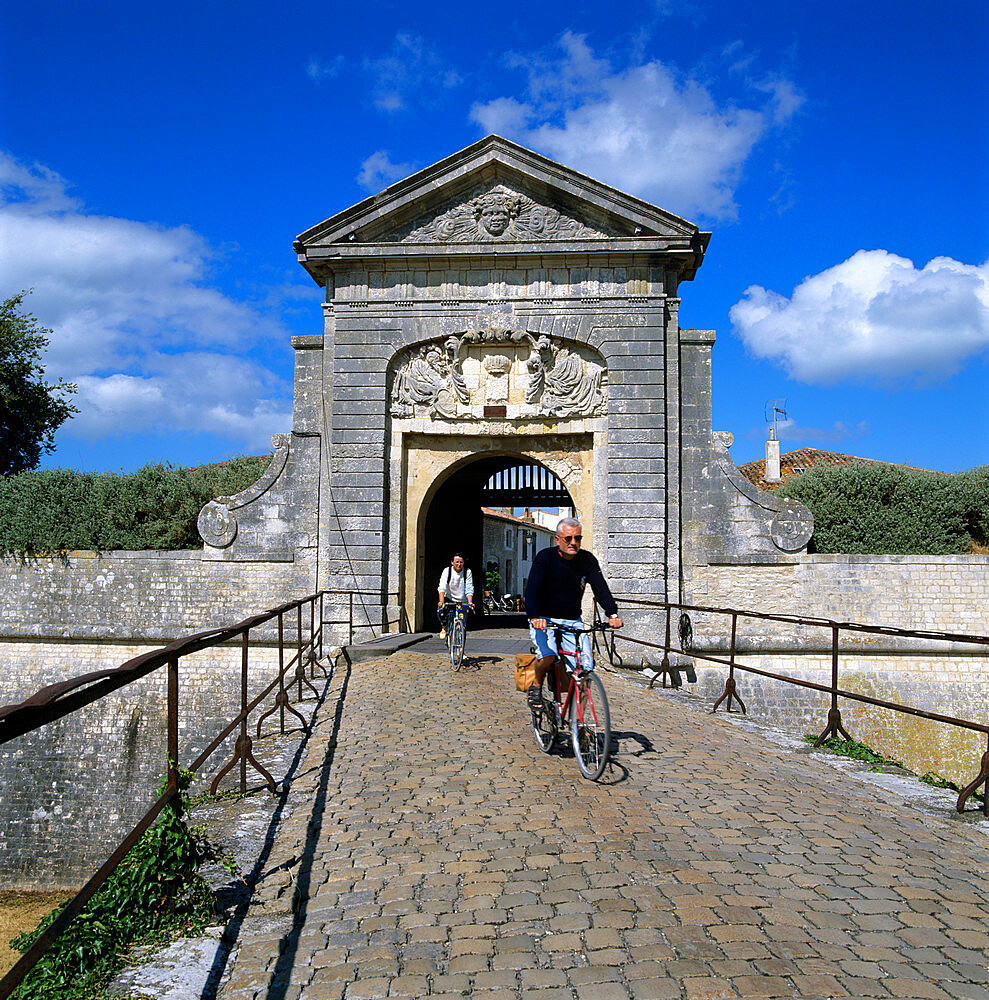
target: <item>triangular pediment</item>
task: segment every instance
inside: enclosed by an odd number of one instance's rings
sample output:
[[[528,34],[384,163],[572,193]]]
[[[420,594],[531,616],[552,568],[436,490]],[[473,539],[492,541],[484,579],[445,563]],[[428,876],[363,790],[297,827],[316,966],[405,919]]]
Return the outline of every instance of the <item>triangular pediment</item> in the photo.
[[[686,250],[703,255],[709,234],[699,232],[694,224],[495,135],[488,137],[301,233],[294,245],[305,266],[327,256],[353,256],[364,250],[387,254],[389,245],[406,254],[420,246],[428,253],[446,246],[458,252],[477,249],[520,250],[540,244],[603,246],[619,245],[621,249]]]
[[[473,189],[429,208],[408,224],[369,232],[369,238],[402,243],[481,243],[522,241],[527,242],[549,239],[597,239],[632,235],[629,227],[601,213],[589,213],[580,206],[564,205],[560,199],[553,205],[545,194],[540,198],[528,193],[524,179],[514,177],[512,181],[491,179],[477,183]]]

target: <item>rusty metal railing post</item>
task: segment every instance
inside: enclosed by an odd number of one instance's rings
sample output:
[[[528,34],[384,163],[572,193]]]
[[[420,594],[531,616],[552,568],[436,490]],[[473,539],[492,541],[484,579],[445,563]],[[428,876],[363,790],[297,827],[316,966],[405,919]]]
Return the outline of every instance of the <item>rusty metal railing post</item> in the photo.
[[[662,675],[663,681],[663,687],[666,688],[666,681],[667,677],[670,673],[670,659],[669,655],[671,636],[671,624],[672,606],[667,602],[666,607],[665,638],[663,648],[664,650],[663,657],[660,664],[660,669],[658,673],[650,679],[649,689],[653,688],[656,678]]]
[[[298,701],[302,701],[303,695],[302,686],[304,674],[304,665],[302,651],[303,647],[302,632],[302,608],[300,603],[297,607],[297,653],[296,674],[298,685]]]
[[[297,604],[297,624],[296,661],[295,675],[298,686],[298,701],[301,702],[303,698],[303,683],[313,692],[318,701],[319,693],[306,677],[305,672],[305,665],[303,653],[304,646],[302,628],[302,603]]]
[[[179,659],[176,655],[169,658],[167,668],[167,790],[173,794],[177,793],[179,788],[179,757],[178,734],[179,699]],[[173,809],[176,801],[172,799]]]
[[[284,628],[283,611],[279,610],[277,614],[277,621],[279,648],[278,690],[275,700],[275,705],[259,717],[256,728],[256,734],[260,738],[262,725],[265,719],[278,709],[280,713],[280,733],[284,735],[285,731],[285,714],[286,710],[297,717],[302,724],[303,731],[308,732],[309,728],[305,719],[290,703],[284,677],[286,670],[284,662]],[[304,665],[296,660],[296,677],[304,673]],[[300,606],[300,628],[301,626],[301,603]]]
[[[325,679],[329,679],[330,675],[326,669],[319,661],[322,654],[322,617],[320,612],[319,628],[317,632],[316,615],[316,605],[317,595],[313,595],[309,601],[310,621],[309,639],[306,645],[308,652],[308,660],[310,668],[310,678],[315,679],[316,670],[319,669]],[[317,653],[317,641],[319,646],[319,653]],[[321,603],[322,597],[320,593],[319,597]]]
[[[283,614],[279,612],[277,620],[279,651],[278,661],[279,691],[276,700],[279,706],[280,714],[280,734],[284,735],[285,731],[285,714],[284,707],[287,700],[285,695],[284,678],[284,635]]]
[[[268,771],[257,761],[252,752],[253,742],[248,730],[248,683],[249,661],[249,629],[244,629],[241,634],[241,688],[240,733],[236,741],[234,756],[215,776],[210,789],[210,794],[215,795],[221,779],[236,763],[240,763],[239,782],[239,792],[244,795],[247,790],[247,766],[248,762],[263,776],[272,792],[276,791],[274,780]]]
[[[983,787],[984,794],[982,812],[989,819],[989,735],[987,735],[987,749],[981,758],[981,765],[979,773],[974,780],[961,791],[956,802],[956,809],[959,813],[964,812],[965,803],[981,784]]]
[[[308,645],[310,652],[309,660],[310,668],[310,678],[314,680],[316,667],[315,644],[315,597],[309,603],[310,618],[309,627],[309,641]]]
[[[814,743],[815,747],[822,745],[830,736],[841,736],[847,741],[852,742],[852,738],[844,728],[842,724],[841,713],[838,707],[838,667],[839,645],[839,632],[840,626],[832,621],[831,626],[832,633],[831,652],[831,668],[830,705],[827,724],[824,730]]]
[[[715,713],[721,703],[727,699],[726,711],[730,713],[732,709],[732,699],[737,700],[743,714],[747,714],[746,708],[738,693],[734,674],[737,645],[737,611],[733,609],[731,613],[731,633],[729,663],[729,672],[724,691],[715,703],[710,714]]]
[[[248,704],[248,680],[249,658],[248,632],[246,629],[242,635],[241,662],[241,713],[245,712]],[[240,758],[240,793],[245,795],[247,788],[246,755],[242,754]],[[245,715],[241,722],[240,740],[249,741],[247,716]]]

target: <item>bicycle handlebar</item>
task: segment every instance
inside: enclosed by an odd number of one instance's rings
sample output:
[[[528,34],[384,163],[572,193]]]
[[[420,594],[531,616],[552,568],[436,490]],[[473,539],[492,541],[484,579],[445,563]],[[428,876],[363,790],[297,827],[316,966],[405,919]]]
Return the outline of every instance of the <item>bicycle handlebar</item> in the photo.
[[[614,631],[618,631],[607,624],[602,622],[596,623],[589,627],[582,629],[578,629],[565,625],[552,623],[547,620],[547,630],[552,629],[574,635],[588,634],[593,632]]]

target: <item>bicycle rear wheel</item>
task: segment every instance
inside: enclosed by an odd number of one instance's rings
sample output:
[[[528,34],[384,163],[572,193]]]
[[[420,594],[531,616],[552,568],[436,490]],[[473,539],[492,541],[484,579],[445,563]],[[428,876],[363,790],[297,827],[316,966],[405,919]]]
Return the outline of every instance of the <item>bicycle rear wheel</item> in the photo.
[[[603,685],[596,673],[591,672],[581,676],[578,682],[577,698],[571,708],[571,735],[573,748],[581,774],[589,780],[596,780],[602,773],[607,763],[610,750],[611,733],[609,708]]]
[[[451,661],[454,669],[459,670],[462,664],[465,641],[465,625],[462,614],[456,613],[454,621],[451,636],[450,647]]]

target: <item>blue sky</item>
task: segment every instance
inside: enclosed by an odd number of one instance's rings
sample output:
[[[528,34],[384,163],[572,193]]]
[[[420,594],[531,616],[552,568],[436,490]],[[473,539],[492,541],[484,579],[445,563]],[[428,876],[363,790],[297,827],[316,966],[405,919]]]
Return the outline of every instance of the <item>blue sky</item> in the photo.
[[[446,3],[177,2],[165,5],[0,0],[0,294],[34,288],[29,307],[53,331],[48,372],[79,383],[79,414],[58,433],[49,465],[130,470],[152,459],[191,464],[265,450],[269,434],[291,428],[291,335],[321,331],[320,291],[296,263],[291,240],[303,230],[493,130],[714,231],[705,264],[682,288],[681,324],[718,331],[714,355],[714,425],[734,433],[737,464],[762,456],[767,399],[786,398],[781,448],[815,447],[949,471],[989,463],[989,27],[985,2],[665,2],[469,5]]]

